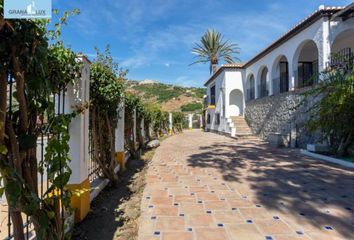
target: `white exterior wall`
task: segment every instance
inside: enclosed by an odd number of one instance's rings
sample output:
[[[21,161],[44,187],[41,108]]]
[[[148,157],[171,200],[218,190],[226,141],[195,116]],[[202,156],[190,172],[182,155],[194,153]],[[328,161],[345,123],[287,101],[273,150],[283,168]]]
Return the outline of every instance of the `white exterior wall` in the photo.
[[[255,77],[255,89],[256,87],[255,95],[258,99],[258,85],[260,84],[261,72],[264,66],[267,67],[268,71],[267,81],[269,85],[270,94],[272,94],[272,84],[273,76],[272,72],[274,64],[277,64],[277,60],[279,60],[279,56],[284,56],[288,59],[289,82],[289,90],[293,90],[295,86],[295,78],[294,73],[297,69],[297,60],[299,55],[301,51],[301,47],[309,40],[313,40],[316,44],[318,49],[319,57],[319,62],[321,62],[323,52],[322,41],[323,35],[322,31],[323,23],[323,19],[319,19],[319,20],[310,26],[287,41],[275,49],[246,68],[246,74],[247,78],[252,73]],[[319,63],[319,71],[323,70],[323,64]]]
[[[273,95],[273,79],[276,75],[275,71],[280,71],[277,69],[278,62],[281,56],[285,56],[288,62],[289,80],[289,90],[293,90],[295,86],[295,76],[294,71],[297,71],[298,59],[303,46],[308,40],[314,41],[318,49],[319,73],[325,69],[331,54],[331,48],[338,35],[346,31],[354,29],[354,18],[350,19],[344,22],[340,21],[329,21],[327,17],[320,19],[281,45],[246,68],[246,75],[247,79],[252,73],[255,78],[255,95],[257,99],[259,94],[258,87],[260,83],[261,73],[262,67],[267,67],[268,71],[267,82],[270,88],[270,95]],[[354,42],[350,39],[343,39],[341,45],[351,47],[354,51]]]
[[[244,74],[245,71],[241,69],[230,69],[225,72],[225,108],[226,112],[225,117],[228,118],[232,116],[236,116],[237,115],[232,105],[230,108],[230,96],[231,92],[235,90],[239,90],[242,93],[243,97],[242,105],[244,108],[245,104],[245,98],[244,96],[246,91],[245,86],[246,86],[244,80],[245,79]],[[242,112],[244,112],[243,109]]]
[[[295,82],[297,77],[298,63],[300,55],[307,61],[312,61],[318,59],[318,71],[321,72],[327,67],[332,51],[338,51],[342,48],[349,47],[354,51],[354,17],[343,22],[340,20],[333,20],[329,21],[328,17],[322,17],[268,53],[245,68],[246,69],[224,67],[223,69],[213,81],[207,85],[208,102],[210,95],[210,88],[215,85],[215,108],[208,108],[206,112],[210,114],[210,124],[207,124],[206,129],[232,134],[232,124],[229,118],[238,114],[234,106],[230,106],[230,93],[235,90],[240,90],[243,95],[243,106],[245,106],[247,80],[253,75],[255,80],[255,98],[259,98],[259,88],[262,71],[266,66],[268,71],[267,76],[267,88],[269,91],[269,95],[277,94],[277,92],[273,93],[273,79],[279,78],[279,60],[284,56],[288,62],[289,82],[289,91],[295,90]],[[304,45],[310,41],[314,42],[317,48],[318,56],[314,57],[312,50],[302,52]],[[217,113],[220,113],[220,124],[216,126],[215,122]],[[347,31],[345,37],[341,36],[340,40],[336,39],[340,34]],[[336,43],[338,49],[332,49],[334,42]],[[223,113],[223,106],[225,103],[225,113]]]
[[[354,31],[354,18],[352,18],[345,21],[346,22],[338,21],[331,21],[330,24],[330,35],[329,40],[331,48],[339,34],[346,32],[346,31],[350,30]],[[352,48],[352,51],[354,51],[354,41],[350,38],[346,39],[343,39],[342,44]],[[335,50],[334,48],[333,51]],[[336,49],[339,50],[341,49]]]
[[[229,134],[232,134],[232,130],[230,126],[230,117],[236,115],[233,106],[230,107],[230,93],[234,90],[239,90],[243,96],[241,105],[245,108],[244,87],[245,87],[244,80],[244,69],[228,69],[221,72],[207,87],[208,102],[210,97],[210,91],[211,87],[215,85],[215,108],[209,108],[206,113],[210,115],[210,124],[207,124],[207,129],[215,131],[222,132]],[[218,112],[220,115],[220,124],[216,124],[216,115]],[[223,107],[225,104],[225,112],[223,112]],[[241,110],[244,112],[244,109]]]
[[[122,100],[117,110],[118,114],[118,122],[117,126],[115,130],[115,151],[123,153],[124,151],[124,131],[125,113],[125,109],[124,100]]]
[[[212,88],[215,84],[215,109],[211,108],[208,109],[206,113],[210,115],[210,124],[206,124],[207,129],[209,129],[217,131],[221,131],[222,129],[220,126],[224,124],[216,125],[215,123],[216,117],[216,113],[221,113],[222,111],[222,95],[220,89],[221,88],[225,88],[225,76],[224,72],[222,72],[207,86],[208,104],[209,106],[210,104],[210,99],[211,93],[210,95],[211,86]],[[220,124],[222,121],[222,116],[220,119]]]
[[[88,170],[87,166],[89,158],[89,109],[86,109],[82,114],[78,114],[71,122],[69,126],[69,130],[70,138],[69,143],[70,149],[69,153],[72,161],[68,164],[73,171],[70,177],[69,184],[79,184],[88,178]],[[81,57],[78,60],[83,62],[83,66],[82,70],[81,79],[73,84],[69,84],[67,88],[66,94],[65,107],[64,112],[69,113],[73,112],[73,106],[79,106],[84,104],[89,101],[90,85],[90,64],[85,58]],[[58,99],[56,96],[56,102]]]

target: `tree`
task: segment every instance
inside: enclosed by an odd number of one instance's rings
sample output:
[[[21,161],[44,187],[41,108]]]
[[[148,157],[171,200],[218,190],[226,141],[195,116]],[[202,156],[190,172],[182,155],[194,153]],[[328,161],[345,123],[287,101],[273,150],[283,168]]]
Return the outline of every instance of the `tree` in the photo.
[[[174,132],[181,132],[183,131],[183,127],[186,120],[185,119],[185,115],[183,113],[179,112],[174,112],[172,113],[173,119],[173,128]]]
[[[128,142],[129,148],[130,153],[133,158],[137,158],[137,147],[135,144],[137,139],[135,138],[138,136],[134,136],[133,131],[134,133],[134,120],[133,116],[135,111],[136,131],[137,135],[141,135],[140,131],[140,127],[141,121],[136,118],[140,118],[140,114],[139,111],[142,104],[140,98],[136,95],[130,93],[126,93],[125,98],[125,137]]]
[[[14,240],[25,240],[22,213],[28,216],[33,224],[37,239],[64,239],[64,224],[62,216],[70,209],[70,191],[66,188],[71,172],[69,165],[69,140],[68,127],[75,114],[56,114],[54,106],[53,96],[65,90],[66,86],[80,77],[81,65],[77,60],[76,54],[59,40],[61,25],[67,23],[67,19],[70,13],[66,12],[55,26],[55,30],[47,31],[48,20],[41,20],[3,19],[3,1],[0,0],[0,149],[0,176],[4,183],[4,188],[0,188],[0,193],[4,191],[9,205],[10,217],[12,221]],[[37,140],[38,136],[44,133],[49,135],[44,159],[38,161],[36,152]],[[38,187],[38,173],[42,173],[46,169],[48,184],[46,192],[40,193]],[[7,91],[9,84],[13,87],[12,93]],[[17,104],[10,104],[9,98],[13,100]],[[8,82],[10,75],[12,83]],[[43,124],[45,117],[47,124]],[[41,123],[36,122],[39,118]]]
[[[190,65],[198,63],[210,63],[210,74],[216,72],[218,63],[221,59],[230,64],[235,62],[235,60],[239,61],[238,57],[233,57],[233,54],[239,54],[239,48],[237,44],[232,44],[227,40],[223,42],[223,37],[220,33],[213,29],[208,29],[206,33],[201,37],[200,43],[195,43],[195,47],[192,49],[192,53],[196,55],[197,60]]]
[[[119,121],[117,109],[124,96],[124,83],[127,72],[126,70],[119,69],[118,64],[114,62],[109,49],[108,45],[104,53],[100,53],[98,49],[96,49],[97,54],[96,58],[91,66],[90,79],[90,98],[91,102],[90,113],[90,130],[92,134],[92,144],[94,161],[98,164],[105,178],[110,180],[111,184],[116,185],[118,182],[118,177],[115,173],[114,170],[116,166],[115,151],[115,127]]]

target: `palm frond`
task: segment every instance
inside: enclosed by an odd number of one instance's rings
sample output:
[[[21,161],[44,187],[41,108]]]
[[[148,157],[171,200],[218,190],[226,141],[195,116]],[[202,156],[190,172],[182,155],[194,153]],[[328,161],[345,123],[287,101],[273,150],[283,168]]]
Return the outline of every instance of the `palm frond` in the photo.
[[[240,54],[240,49],[238,45],[231,42],[223,38],[222,34],[213,29],[208,29],[205,33],[201,38],[199,43],[195,43],[195,46],[192,48],[191,53],[196,54],[197,60],[190,65],[198,63],[205,63],[210,62],[210,68],[214,64],[222,60],[228,63],[234,63],[241,60],[235,56]]]

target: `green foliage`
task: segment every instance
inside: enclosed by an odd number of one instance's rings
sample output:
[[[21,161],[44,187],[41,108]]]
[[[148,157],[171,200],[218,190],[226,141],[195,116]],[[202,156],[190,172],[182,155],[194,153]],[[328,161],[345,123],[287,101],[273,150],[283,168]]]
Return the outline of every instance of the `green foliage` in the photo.
[[[93,142],[92,146],[94,154],[94,159],[100,167],[101,171],[106,178],[110,180],[112,184],[116,185],[119,181],[113,169],[116,167],[115,154],[115,136],[114,130],[119,120],[118,117],[118,110],[124,96],[124,83],[127,72],[128,71],[120,69],[118,63],[114,62],[110,52],[109,46],[107,46],[104,53],[100,53],[96,48],[97,56],[91,66],[90,77],[90,99],[91,103],[90,114],[90,129],[92,134]]]
[[[0,154],[5,155],[6,155],[8,151],[7,150],[6,146],[4,145],[0,145]]]
[[[158,104],[146,104],[142,103],[143,105],[144,112],[143,114],[146,127],[147,126],[151,126],[157,138],[164,132],[168,132],[168,113],[163,111],[162,110],[160,105]]]
[[[190,112],[201,111],[203,108],[203,104],[199,103],[188,103],[188,104],[181,106],[181,111],[184,112]]]
[[[353,142],[354,138],[354,71],[349,74],[341,70],[335,70],[323,73],[321,82],[312,89],[305,93],[305,99],[316,97],[320,99],[310,110],[310,119],[308,122],[308,127],[313,131],[321,131],[323,136],[323,140],[328,141],[333,153],[340,156],[347,155],[349,145]]]
[[[212,74],[213,66],[218,64],[219,60],[223,59],[226,62],[231,64],[235,62],[233,54],[239,54],[239,48],[237,44],[233,44],[228,41],[223,41],[223,37],[220,33],[213,29],[208,29],[205,34],[201,38],[200,43],[195,43],[195,47],[192,49],[192,53],[196,55],[196,61],[191,64],[202,63],[210,63],[210,72]],[[235,58],[238,60],[240,59]]]
[[[206,89],[204,88],[195,88],[193,89],[197,98],[199,98],[203,99],[203,98],[206,94]]]
[[[175,127],[178,132],[182,132],[186,121],[185,115],[183,113],[179,112],[174,112],[172,113],[173,121],[173,122],[174,129]]]
[[[134,86],[133,89],[146,93],[144,97],[149,98],[151,98],[156,97],[158,102],[164,102],[180,96],[185,93],[185,89],[181,87],[168,85],[159,83],[155,83],[157,84],[143,84]]]
[[[67,163],[70,161],[69,149],[70,150],[68,142],[70,138],[69,131],[69,125],[71,121],[76,115],[75,111],[73,114],[65,114],[59,115],[51,119],[50,124],[52,125],[51,132],[54,136],[60,136],[49,139],[44,160],[44,163],[42,161],[39,165],[43,167],[45,165],[47,168],[47,175],[48,181],[52,183],[45,194],[48,194],[67,185],[72,171]],[[49,199],[52,196],[48,195]],[[42,168],[39,169],[42,171]]]
[[[144,115],[143,108],[143,107],[139,97],[133,94],[127,93],[125,95],[124,105],[125,107],[125,128],[128,129],[130,128],[131,129],[133,125],[133,118],[132,118],[134,110],[138,108],[140,109],[140,111],[138,110],[136,111],[137,117],[142,117],[143,113]]]
[[[7,150],[6,146],[1,144],[0,145],[0,155],[6,155],[8,151]],[[3,122],[0,122],[0,131],[3,130],[4,124]],[[1,174],[0,176],[0,181],[1,179]],[[1,193],[0,196],[2,195]]]
[[[116,117],[118,106],[120,102],[124,95],[124,79],[127,73],[127,71],[119,69],[118,64],[114,62],[111,56],[109,46],[107,46],[104,54],[100,53],[96,48],[97,56],[94,62],[92,63],[90,71],[90,97],[93,104],[99,106],[102,111],[106,111]]]
[[[169,85],[161,83],[147,84],[138,84],[138,82],[132,81],[127,81],[127,90],[132,89],[141,97],[142,101],[160,103],[165,103],[173,99],[177,99],[183,96],[195,98],[202,100],[205,93],[205,88],[192,88],[184,87]]]
[[[76,60],[76,55],[71,49],[67,48],[59,40],[61,25],[66,24],[69,13],[65,12],[60,24],[56,25],[56,37],[53,37],[47,29],[48,20],[3,20],[3,1],[0,0],[0,34],[2,38],[0,42],[0,75],[9,72],[13,75],[16,81],[13,95],[17,104],[13,109],[13,114],[9,115],[6,109],[0,109],[0,111],[7,114],[5,140],[4,135],[0,136],[0,141],[6,144],[1,145],[0,164],[1,175],[5,183],[4,187],[11,209],[17,209],[11,215],[15,229],[22,229],[22,222],[21,211],[29,216],[33,222],[36,233],[38,239],[57,239],[62,238],[63,234],[61,227],[59,204],[61,203],[65,211],[69,210],[70,193],[65,187],[68,182],[71,172],[68,164],[70,160],[69,155],[69,139],[68,128],[71,120],[78,113],[57,115],[54,108],[53,95],[64,90],[68,84],[80,77],[81,64]],[[50,136],[46,150],[45,160],[39,162],[38,171],[42,173],[44,168],[48,166],[48,190],[43,196],[39,196],[37,190],[38,178],[36,153],[36,142],[38,135],[41,131],[45,131]],[[43,126],[36,124],[37,118],[45,116],[48,124]],[[7,95],[6,89],[0,89],[2,95]],[[20,238],[24,232],[16,232]],[[60,194],[55,194],[59,189],[63,189]],[[1,102],[7,99],[1,98]]]
[[[132,114],[134,110],[138,107],[141,108],[142,106],[142,105],[141,101],[139,97],[133,94],[127,93],[125,95],[125,111],[129,113],[130,114]]]
[[[48,67],[50,70],[48,74],[47,78],[49,82],[50,91],[53,93],[57,93],[64,87],[68,84],[72,83],[81,76],[81,72],[82,64],[80,61],[77,61],[77,55],[71,49],[64,46],[62,42],[56,42],[48,48]],[[35,86],[30,86],[34,89],[35,89]]]

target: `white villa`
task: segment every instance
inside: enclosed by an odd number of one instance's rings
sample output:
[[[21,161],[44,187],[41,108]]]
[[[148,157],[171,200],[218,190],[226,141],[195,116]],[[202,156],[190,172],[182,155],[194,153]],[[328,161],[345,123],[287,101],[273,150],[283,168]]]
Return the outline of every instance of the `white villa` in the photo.
[[[344,7],[326,7],[322,5],[318,9],[257,55],[244,64],[223,65],[204,83],[207,88],[206,126],[207,130],[234,136],[253,133],[265,136],[271,132],[279,132],[289,137],[293,131],[301,131],[293,123],[293,115],[283,119],[281,114],[288,114],[289,100],[289,96],[295,95],[304,88],[315,84],[318,78],[313,77],[323,70],[336,64],[335,54],[339,53],[353,57],[354,47],[354,3]],[[285,107],[281,105],[285,100]]]

